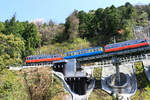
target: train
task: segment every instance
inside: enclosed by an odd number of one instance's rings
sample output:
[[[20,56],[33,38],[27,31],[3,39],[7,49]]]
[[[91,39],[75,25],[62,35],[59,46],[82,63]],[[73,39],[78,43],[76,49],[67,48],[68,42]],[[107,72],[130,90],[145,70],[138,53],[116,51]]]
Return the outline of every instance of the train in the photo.
[[[43,63],[44,64],[50,64],[52,61],[63,60],[63,57],[60,55],[32,55],[27,57],[26,58],[25,63],[27,64],[25,65],[39,64]]]
[[[105,51],[103,51],[107,53],[108,52],[122,51],[123,50],[135,48],[146,46],[150,45],[149,44],[147,40],[145,39],[140,39],[136,40],[131,40],[123,42],[120,42],[118,43],[105,45],[104,48]]]
[[[104,47],[99,46],[99,47],[90,48],[86,49],[82,49],[74,51],[67,52],[63,54],[57,55],[35,55],[26,57],[26,64],[29,65],[33,64],[46,63],[50,63],[54,61],[66,59],[75,59],[88,56],[98,55],[102,55],[102,54],[114,52],[126,50],[135,48],[139,48],[147,46],[149,46],[149,44],[147,40],[145,39],[138,39],[136,40],[131,40],[117,43],[105,45]]]
[[[96,55],[104,53],[103,52],[103,47],[94,47],[96,48],[91,48],[78,50],[69,52],[63,54],[64,59],[71,59],[78,58],[82,57]]]

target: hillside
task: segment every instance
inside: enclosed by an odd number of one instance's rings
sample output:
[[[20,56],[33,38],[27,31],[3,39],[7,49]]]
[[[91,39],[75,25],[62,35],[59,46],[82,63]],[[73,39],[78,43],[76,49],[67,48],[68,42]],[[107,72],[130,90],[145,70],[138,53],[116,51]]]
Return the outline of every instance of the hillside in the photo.
[[[99,46],[103,46],[110,43],[114,43],[114,38],[118,42],[123,41],[130,40],[134,39],[133,30],[131,29],[135,26],[146,26],[150,17],[150,5],[138,5],[134,6],[129,3],[127,3],[119,7],[112,6],[105,8],[100,8],[95,10],[91,10],[88,12],[75,10],[74,12],[67,17],[65,23],[56,24],[55,22],[51,20],[46,23],[34,22],[23,21],[25,22],[18,21],[15,14],[11,19],[8,19],[3,22],[0,22],[0,84],[0,100],[60,100],[64,98],[69,98],[68,93],[64,91],[63,86],[61,82],[58,78],[53,75],[50,68],[40,68],[24,69],[20,71],[11,71],[6,68],[9,66],[19,66],[25,64],[25,57],[30,55],[47,54],[61,54],[68,51]],[[148,100],[150,97],[150,86],[148,81],[145,76],[144,71],[140,64],[137,64],[136,71],[136,75],[138,82],[138,90],[136,94],[130,100],[135,100],[139,99]],[[101,69],[95,69],[94,75],[96,79],[96,85],[95,89],[90,96],[88,100],[114,100],[114,98],[105,92],[101,90],[99,86],[100,82]]]

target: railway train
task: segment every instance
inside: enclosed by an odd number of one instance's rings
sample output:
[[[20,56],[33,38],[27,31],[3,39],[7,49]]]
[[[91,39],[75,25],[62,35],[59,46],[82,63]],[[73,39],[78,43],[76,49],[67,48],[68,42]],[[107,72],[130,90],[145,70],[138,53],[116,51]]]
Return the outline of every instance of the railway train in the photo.
[[[150,45],[149,44],[146,39],[140,39],[136,40],[133,40],[122,42],[117,43],[113,44],[109,44],[104,46],[104,49],[106,53],[108,52],[112,52],[124,50],[129,49],[141,47],[146,46]]]
[[[111,52],[115,52],[129,49],[138,48],[146,46],[149,46],[149,44],[146,39],[140,39],[136,40],[131,40],[123,42],[116,43],[112,44],[105,45],[104,47],[100,47],[99,45],[99,47],[84,49],[68,52],[65,53],[61,55],[38,55],[30,56],[26,57],[26,64],[30,64],[43,63],[49,63],[53,61],[65,59],[71,59],[83,57],[88,56],[98,55],[107,53]]]
[[[42,63],[46,64],[47,63],[51,63],[53,61],[61,60],[64,58],[60,55],[33,55],[26,57],[26,62],[25,60],[26,64],[26,65],[37,64],[41,64]]]
[[[101,47],[94,47],[96,48],[83,49],[69,52],[63,54],[64,59],[70,59],[82,57],[95,55],[100,54],[104,53],[103,52],[103,48]]]

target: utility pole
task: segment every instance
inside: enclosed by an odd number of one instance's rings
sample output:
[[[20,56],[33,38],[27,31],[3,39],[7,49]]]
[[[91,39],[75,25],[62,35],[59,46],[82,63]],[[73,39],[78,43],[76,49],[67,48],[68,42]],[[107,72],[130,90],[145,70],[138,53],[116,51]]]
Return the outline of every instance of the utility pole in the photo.
[[[120,68],[119,67],[120,63],[119,59],[114,57],[112,60],[113,64],[116,68],[116,76],[115,80],[119,86],[120,84]]]
[[[114,35],[114,43],[116,43],[116,37]]]

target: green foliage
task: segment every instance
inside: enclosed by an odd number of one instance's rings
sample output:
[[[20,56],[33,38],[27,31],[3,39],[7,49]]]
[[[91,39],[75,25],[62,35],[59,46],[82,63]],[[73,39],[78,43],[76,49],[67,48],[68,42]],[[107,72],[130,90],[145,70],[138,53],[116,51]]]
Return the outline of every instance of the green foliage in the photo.
[[[142,16],[141,16],[139,16],[140,20],[138,20],[143,22],[143,20],[144,20],[148,13],[148,19],[150,19],[150,4],[148,5],[136,5],[135,7],[139,15],[140,15],[142,14]],[[144,14],[145,15],[146,13],[146,16],[144,16],[143,15]],[[141,24],[143,24],[142,22]],[[143,19],[142,17],[143,16]],[[139,24],[140,24],[140,23],[139,22]]]
[[[94,18],[94,14],[91,12],[87,13],[83,11],[81,11],[78,13],[79,23],[79,33],[80,37],[84,39],[85,38],[89,38],[90,36],[90,38],[94,36],[94,33],[92,33],[93,29],[92,29],[94,25],[92,22],[93,18]]]
[[[22,62],[21,56],[25,49],[24,43],[20,38],[16,37],[12,34],[8,35],[0,34],[0,66],[1,64],[0,68],[4,68],[4,64],[5,66],[12,65],[21,64]]]
[[[1,21],[0,24],[0,34],[3,30],[4,32],[5,26]]]
[[[94,11],[90,11],[87,13],[83,11],[79,11],[78,15],[79,21],[79,35],[81,38],[85,38],[90,41],[93,45],[102,45],[110,43],[114,42],[113,41],[114,35],[118,43],[120,41],[130,40],[128,39],[133,39],[132,26],[136,25],[138,19],[137,15],[137,11],[136,10],[130,3],[126,3],[125,5],[117,8],[112,5],[111,7],[108,7],[104,9],[100,8]],[[143,17],[144,21],[143,21],[144,23],[147,19],[146,18],[146,14],[143,14],[144,18]],[[120,33],[118,33],[118,30],[122,30],[122,32]],[[106,39],[107,37],[107,41]]]
[[[12,34],[18,37],[21,37],[23,29],[22,24],[20,22],[16,21],[16,16],[14,15],[10,20],[6,20],[4,24],[5,26],[5,30],[2,31],[2,33],[8,35]]]
[[[52,45],[50,45],[44,46],[38,49],[33,53],[35,54],[39,54],[40,51],[42,54],[61,54],[65,52],[79,49],[89,48],[90,47],[90,43],[85,39],[77,38],[72,41],[68,41],[61,43],[56,43]]]
[[[64,38],[66,40],[72,40],[78,37],[79,32],[78,31],[79,23],[79,19],[77,17],[77,11],[74,11],[71,16],[70,16],[66,19],[65,28],[65,33],[66,31]]]
[[[94,76],[96,80],[100,80],[101,78],[101,73],[102,69],[100,68],[94,68],[94,73],[93,71],[94,75]]]
[[[116,100],[112,98],[109,94],[104,91],[100,89],[94,89],[88,99],[89,100]]]
[[[25,85],[23,82],[22,78],[15,72],[12,72],[8,70],[4,70],[0,72],[0,77],[1,75],[0,80],[1,80],[0,85],[0,100],[28,100],[28,96],[26,92]]]
[[[3,25],[3,23],[0,23],[0,32],[1,32],[6,35],[8,35],[12,34],[16,37],[18,37],[22,39],[23,42],[24,40],[25,46],[25,52],[22,53],[21,57],[24,57],[28,55],[32,54],[32,52],[33,52],[35,48],[39,47],[41,40],[40,42],[40,38],[38,34],[37,33],[37,29],[35,25],[35,24],[27,22],[22,22],[16,21],[16,16],[14,15],[10,20],[6,20]]]
[[[25,45],[26,49],[24,55],[25,56],[32,54],[35,48],[37,48],[40,44],[41,41],[39,35],[38,37],[37,30],[35,24],[31,23],[26,23],[28,22],[24,23],[25,30],[24,31],[22,35],[22,37],[25,41]]]
[[[138,98],[141,99],[139,98],[144,98],[144,100],[148,100],[149,97],[150,99],[150,85],[148,80],[146,76],[145,77],[144,69],[142,63],[143,62],[136,62],[134,65],[135,69],[136,77],[138,85],[138,90],[134,96],[133,97],[132,96],[133,100]]]

